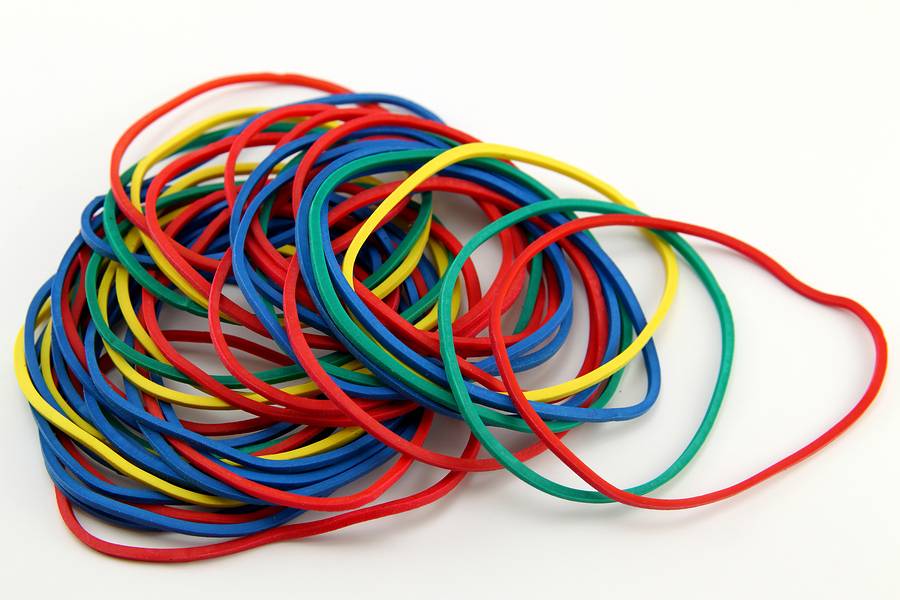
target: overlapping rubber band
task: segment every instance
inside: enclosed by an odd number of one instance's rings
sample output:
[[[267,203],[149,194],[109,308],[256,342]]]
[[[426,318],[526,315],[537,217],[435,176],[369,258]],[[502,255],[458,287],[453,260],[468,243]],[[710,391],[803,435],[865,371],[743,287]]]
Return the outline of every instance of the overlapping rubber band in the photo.
[[[410,100],[384,94],[356,94],[336,84],[301,76],[259,73],[222,78],[196,86],[147,114],[126,131],[111,153],[109,192],[88,202],[78,234],[53,274],[32,300],[15,347],[16,376],[34,414],[47,470],[55,486],[59,510],[68,528],[87,545],[111,556],[148,561],[188,561],[215,557],[282,540],[304,538],[428,505],[455,489],[470,472],[504,469],[547,494],[582,503],[617,502],[650,509],[681,509],[714,502],[744,491],[811,455],[849,428],[874,400],[886,370],[886,342],[877,321],[857,302],[813,290],[753,246],[706,228],[647,216],[617,190],[582,170],[532,152],[478,141]],[[708,266],[684,236],[706,239],[745,255],[795,292],[817,303],[851,312],[872,335],[873,373],[857,404],[830,429],[771,466],[720,490],[678,500],[647,496],[679,474],[698,453],[722,409],[734,353],[734,321],[725,295]],[[679,257],[705,287],[720,322],[721,356],[707,410],[682,452],[652,480],[626,490],[607,481],[562,442],[567,432],[584,424],[635,419],[652,409],[661,392],[662,370],[652,337],[664,322],[679,285]],[[172,135],[127,170],[121,160],[139,135],[159,118],[213,89],[259,83],[310,88],[326,95],[275,108],[242,108],[209,117]],[[605,253],[592,231],[611,226],[637,227],[662,263],[664,279],[657,305],[647,312],[613,259]],[[124,528],[224,540],[164,549],[126,546],[97,538],[82,526],[75,509]],[[588,331],[588,344],[575,378],[525,391],[518,376],[553,361],[575,327]],[[434,214],[435,203],[472,203],[490,224],[463,240]],[[527,163],[565,175],[585,186],[586,199],[561,199],[516,163]],[[586,483],[587,489],[558,484],[528,467],[528,459],[549,450]],[[383,497],[417,462],[434,469],[440,479],[419,492],[386,502]],[[644,398],[631,406],[611,404],[625,367],[639,361],[647,381]],[[450,419],[461,420],[471,431],[454,455],[430,449],[429,434]],[[475,250],[493,242],[501,253],[498,274],[489,282],[471,259]],[[499,428],[529,433],[530,444],[511,450],[495,434]],[[580,292],[587,300],[586,315],[577,315],[573,303]],[[291,523],[305,511],[320,513],[313,520]]]

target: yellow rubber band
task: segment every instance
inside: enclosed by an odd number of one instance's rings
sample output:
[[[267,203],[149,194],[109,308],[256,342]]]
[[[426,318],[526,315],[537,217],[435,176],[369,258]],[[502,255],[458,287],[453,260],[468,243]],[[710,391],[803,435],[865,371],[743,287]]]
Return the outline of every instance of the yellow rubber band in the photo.
[[[428,178],[446,168],[461,161],[478,158],[489,158],[519,161],[548,169],[569,177],[595,190],[611,201],[635,209],[635,204],[626,198],[612,186],[582,170],[558,160],[532,152],[498,144],[472,143],[458,146],[445,151],[427,162],[409,176],[381,202],[359,229],[346,251],[342,265],[342,273],[351,284],[353,269],[363,246],[382,220],[407,196],[415,192],[416,188]],[[525,394],[528,399],[534,401],[553,401],[568,397],[601,382],[622,368],[642,350],[662,323],[675,297],[678,279],[678,267],[674,252],[650,232],[644,232],[661,257],[665,272],[665,285],[656,310],[645,327],[619,355],[589,372],[564,383],[529,390]]]

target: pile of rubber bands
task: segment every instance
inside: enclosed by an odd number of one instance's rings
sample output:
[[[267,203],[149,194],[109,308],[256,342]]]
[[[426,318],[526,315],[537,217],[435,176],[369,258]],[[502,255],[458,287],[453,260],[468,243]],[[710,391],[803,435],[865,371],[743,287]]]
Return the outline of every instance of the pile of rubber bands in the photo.
[[[471,472],[505,469],[532,487],[568,501],[677,510],[712,503],[742,492],[813,454],[846,430],[871,404],[886,373],[886,341],[876,320],[854,300],[819,292],[796,279],[767,255],[739,240],[703,227],[646,216],[615,189],[584,171],[531,152],[478,141],[411,101],[385,94],[356,94],[336,84],[297,75],[259,73],[221,78],[192,88],[150,112],[126,131],[111,153],[109,192],[90,201],[58,270],[35,295],[15,347],[16,374],[37,422],[43,455],[66,526],[87,545],[111,556],[148,561],[188,561],[225,555],[276,541],[308,537],[424,506],[446,495]],[[742,254],[808,300],[852,312],[871,333],[875,358],[870,381],[851,410],[822,435],[760,472],[724,489],[678,500],[647,496],[682,471],[704,444],[722,406],[734,352],[734,324],[724,292],[690,240],[707,239]],[[679,456],[652,481],[620,490],[583,462],[562,440],[580,425],[638,418],[654,406],[660,391],[661,369],[653,338],[674,299],[680,267],[692,269],[708,293],[720,321],[721,356],[707,410]],[[233,109],[184,128],[126,170],[121,161],[142,131],[181,105],[212,90],[248,83],[312,88],[323,95],[275,108]],[[666,276],[659,304],[647,312],[619,268],[598,242],[600,227],[637,227],[662,262]],[[574,327],[590,335],[575,379],[525,391],[517,378],[557,356]],[[171,549],[133,547],[99,539],[82,527],[74,509],[125,529],[197,536],[200,543]],[[434,202],[472,202],[490,224],[463,241],[435,216]],[[643,400],[630,406],[610,406],[625,367],[634,360],[647,376]],[[552,170],[586,186],[585,199],[559,197],[515,163]],[[416,462],[435,468],[437,483],[410,495],[385,501],[385,495]],[[528,466],[529,458],[549,450],[586,484],[576,488],[550,480]],[[457,454],[438,453],[428,439],[452,418],[467,423],[469,434]],[[499,270],[490,282],[476,268],[471,255],[489,241],[503,250]],[[511,451],[497,435],[503,429],[529,433],[531,445]],[[574,311],[575,295],[586,297],[586,311]],[[217,368],[203,367],[200,354],[216,360]]]

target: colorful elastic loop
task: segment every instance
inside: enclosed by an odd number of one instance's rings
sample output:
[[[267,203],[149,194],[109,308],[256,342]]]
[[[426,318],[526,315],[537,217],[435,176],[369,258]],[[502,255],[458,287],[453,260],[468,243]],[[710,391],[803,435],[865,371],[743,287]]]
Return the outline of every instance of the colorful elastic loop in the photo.
[[[64,522],[79,539],[95,550],[125,559],[170,562],[213,558],[277,541],[308,537],[425,506],[454,490],[470,472],[505,469],[539,491],[576,502],[625,504],[649,509],[679,509],[708,504],[740,493],[813,454],[849,428],[874,400],[886,371],[886,342],[879,324],[858,302],[811,289],[762,252],[732,237],[703,227],[647,216],[612,186],[573,166],[532,152],[478,141],[412,101],[385,94],[356,94],[337,84],[297,75],[259,73],[220,78],[192,88],[145,115],[124,133],[111,154],[109,191],[87,203],[79,230],[53,275],[35,294],[15,345],[15,374],[36,420],[43,456]],[[871,377],[854,408],[820,436],[758,473],[720,490],[680,499],[649,496],[680,473],[700,451],[722,407],[734,355],[734,322],[725,294],[689,238],[712,241],[745,256],[803,298],[854,314],[871,335],[875,352]],[[569,430],[586,424],[636,419],[654,408],[663,376],[653,337],[667,317],[686,266],[708,292],[720,324],[721,354],[706,412],[682,450],[656,477],[629,489],[616,487],[579,458],[563,441]],[[127,169],[122,158],[145,129],[185,103],[211,91],[249,83],[313,89],[317,97],[280,107],[230,110],[178,131]],[[611,226],[637,228],[662,265],[661,296],[652,307],[642,306],[627,279],[594,235]],[[216,539],[174,548],[137,548],[97,538],[82,525],[76,511],[124,528]],[[574,379],[523,390],[519,377],[557,358],[573,330],[588,331],[588,343]],[[477,231],[454,232],[432,209],[469,202],[489,224]],[[527,461],[548,450],[586,484],[577,488],[552,481],[529,467]],[[438,471],[437,483],[399,499],[382,498],[418,462]],[[584,198],[561,198],[517,164],[533,165],[570,178],[584,187]],[[640,369],[646,390],[641,401],[625,406],[612,402],[626,367]],[[429,438],[456,419],[468,425],[455,453],[438,452]],[[487,278],[471,257],[487,243],[501,254],[496,275]],[[496,433],[504,429],[528,434],[528,445],[511,450]],[[293,522],[307,510],[316,518]],[[580,293],[587,309],[574,310]]]

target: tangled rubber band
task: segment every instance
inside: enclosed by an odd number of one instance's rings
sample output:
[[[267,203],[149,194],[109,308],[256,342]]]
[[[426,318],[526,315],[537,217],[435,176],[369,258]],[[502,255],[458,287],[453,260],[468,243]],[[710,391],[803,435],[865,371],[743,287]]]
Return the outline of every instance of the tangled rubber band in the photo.
[[[32,408],[45,462],[64,522],[77,537],[96,551],[127,559],[172,562],[212,558],[283,540],[304,538],[428,505],[454,490],[469,472],[505,469],[542,492],[576,502],[617,502],[649,509],[681,509],[707,504],[738,494],[804,459],[843,433],[872,403],[885,376],[887,347],[880,325],[860,304],[807,286],[758,249],[714,230],[645,215],[617,190],[584,171],[535,153],[484,142],[445,124],[433,112],[406,99],[384,94],[356,94],[339,85],[302,76],[259,73],[220,78],[194,87],[147,114],[126,131],[111,153],[109,192],[88,202],[79,230],[54,275],[37,291],[15,344],[15,368],[20,387]],[[679,474],[701,449],[722,407],[734,353],[734,323],[725,294],[706,263],[683,236],[704,238],[744,255],[802,297],[853,313],[871,334],[875,351],[871,378],[856,405],[827,431],[772,465],[723,489],[677,500],[647,496]],[[582,424],[635,419],[652,409],[660,394],[661,366],[652,338],[665,320],[677,290],[680,259],[704,285],[720,321],[721,357],[707,411],[681,453],[655,478],[626,490],[609,483],[563,443],[566,433]],[[175,134],[126,170],[121,160],[138,136],[159,118],[213,89],[252,83],[312,88],[326,95],[279,107],[238,109],[209,117]],[[647,314],[624,275],[591,231],[610,226],[637,227],[662,262],[665,278],[658,304]],[[223,541],[163,549],[126,546],[97,538],[83,527],[74,509],[126,529],[219,538]],[[574,327],[588,331],[588,344],[574,379],[525,391],[518,377],[556,358]],[[465,241],[433,213],[436,203],[472,202],[490,223]],[[561,198],[515,164],[523,162],[557,172],[583,185],[592,199]],[[639,358],[647,382],[643,400],[628,406],[609,406],[626,366]],[[559,484],[528,468],[527,461],[548,450],[587,484],[588,490]],[[442,473],[437,483],[398,500],[381,500],[416,462]],[[470,433],[456,455],[429,449],[429,435],[449,418],[466,422]],[[498,275],[486,282],[471,254],[493,239],[501,253]],[[511,450],[496,437],[497,428],[529,433],[531,443]],[[574,301],[583,289],[587,315],[575,314]],[[350,493],[341,490],[365,477],[366,487]],[[305,511],[325,514],[292,524]]]

